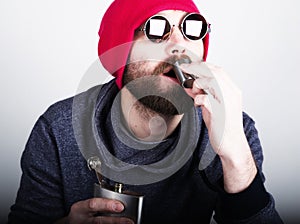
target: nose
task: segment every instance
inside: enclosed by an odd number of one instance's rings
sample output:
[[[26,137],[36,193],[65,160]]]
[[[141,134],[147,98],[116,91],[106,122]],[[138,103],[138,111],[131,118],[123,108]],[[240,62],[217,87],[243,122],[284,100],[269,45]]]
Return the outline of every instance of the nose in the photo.
[[[177,54],[181,54],[185,53],[186,49],[185,44],[185,39],[181,32],[179,28],[175,26],[172,27],[172,32],[170,37],[168,41],[167,42],[168,44],[167,49],[166,49],[168,54],[173,55]]]

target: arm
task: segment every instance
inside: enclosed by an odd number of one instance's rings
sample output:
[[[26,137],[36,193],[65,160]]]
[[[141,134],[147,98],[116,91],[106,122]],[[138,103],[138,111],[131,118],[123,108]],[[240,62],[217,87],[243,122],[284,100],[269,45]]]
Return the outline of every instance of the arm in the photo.
[[[51,223],[59,217],[63,216],[64,212],[62,189],[58,158],[55,141],[52,135],[46,120],[42,117],[40,117],[32,131],[22,156],[21,162],[22,174],[21,181],[17,196],[15,203],[11,208],[11,211],[8,218],[8,223]]]
[[[221,172],[222,178],[214,183],[219,193],[219,200],[216,209],[216,219],[220,223],[264,223],[262,220],[268,221],[265,223],[282,223],[274,207],[274,202],[271,197],[266,191],[263,184],[263,176],[261,170],[262,156],[261,149],[257,133],[254,127],[254,122],[249,119],[245,125],[242,109],[242,95],[240,91],[221,68],[207,63],[200,62],[186,65],[182,69],[189,74],[194,74],[197,78],[194,82],[192,89],[186,90],[189,95],[194,98],[195,106],[201,107],[203,119],[207,127],[210,142],[213,149],[218,156],[219,169],[215,168],[211,173],[216,172]],[[255,216],[255,219],[249,218]]]
[[[283,223],[275,208],[275,203],[272,195],[268,193],[264,186],[265,179],[262,170],[263,157],[262,150],[257,131],[254,125],[254,121],[244,113],[244,131],[254,159],[257,169],[257,173],[254,179],[246,189],[238,193],[228,193],[224,190],[223,177],[214,182],[219,196],[214,218],[219,224],[226,223],[264,223],[279,224]],[[206,170],[207,177],[212,181],[214,173],[216,169],[216,163]]]
[[[38,120],[33,129],[27,143],[21,159],[22,175],[21,183],[18,192],[17,198],[14,205],[11,207],[11,211],[8,218],[8,224],[14,224],[59,223],[70,223],[74,224],[79,223],[98,223],[102,222],[117,223],[123,222],[132,223],[129,219],[125,218],[97,216],[95,216],[98,212],[113,213],[120,212],[125,208],[119,201],[100,198],[93,198],[76,202],[69,208],[65,202],[65,198],[62,180],[62,173],[59,152],[59,143],[53,131],[52,127],[46,118],[43,116]],[[67,138],[71,136],[64,136]]]
[[[186,73],[193,74],[198,78],[194,82],[192,89],[186,91],[194,100],[195,106],[201,107],[204,121],[207,127],[211,145],[215,152],[220,157],[222,164],[225,190],[229,193],[237,193],[247,188],[253,180],[257,172],[256,165],[254,160],[243,129],[242,100],[242,96],[241,92],[232,82],[226,73],[219,67],[206,63],[201,62],[188,65],[188,68],[183,68]]]

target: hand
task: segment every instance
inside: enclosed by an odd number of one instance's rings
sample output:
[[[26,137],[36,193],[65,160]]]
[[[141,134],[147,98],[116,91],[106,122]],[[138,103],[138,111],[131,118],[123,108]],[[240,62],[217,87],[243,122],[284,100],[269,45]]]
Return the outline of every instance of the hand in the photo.
[[[69,215],[64,219],[64,223],[71,224],[118,224],[125,223],[129,224],[134,222],[128,218],[122,217],[112,217],[98,216],[94,216],[98,213],[118,213],[123,211],[124,207],[122,203],[116,200],[107,199],[103,198],[94,198],[86,200],[77,202],[72,205]],[[57,223],[63,223],[62,221]]]
[[[219,156],[222,163],[224,179],[224,187],[227,192],[232,193],[236,193],[241,191],[248,187],[256,175],[257,169],[247,140],[244,131],[243,125],[242,96],[241,92],[231,80],[223,69],[214,65],[204,62],[193,62],[195,63],[181,65],[182,70],[186,73],[195,75],[197,77],[193,84],[192,89],[186,89],[186,91],[194,100],[194,104],[201,107],[202,111],[203,119],[207,127],[211,145],[214,150]]]
[[[223,69],[214,65],[204,62],[198,62],[194,63],[181,65],[184,72],[195,75],[197,77],[193,85],[193,89],[186,89],[187,92],[194,100],[195,105],[201,107],[204,121],[208,129],[210,141],[213,148],[217,154],[225,156],[231,156],[234,152],[232,151],[234,147],[241,138],[244,138],[242,110],[242,99],[241,92],[230,79]]]

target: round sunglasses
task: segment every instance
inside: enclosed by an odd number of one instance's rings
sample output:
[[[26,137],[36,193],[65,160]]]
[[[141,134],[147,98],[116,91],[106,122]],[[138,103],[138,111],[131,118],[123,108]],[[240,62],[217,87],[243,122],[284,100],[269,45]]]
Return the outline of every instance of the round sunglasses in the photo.
[[[164,16],[158,15],[154,15],[147,20],[143,27],[138,30],[143,31],[147,38],[153,42],[158,43],[162,43],[160,42],[167,41],[171,37],[173,29],[176,25],[171,25],[169,21]],[[211,30],[210,25],[202,15],[198,13],[190,13],[185,16],[182,21],[179,27],[184,37],[190,40],[194,41],[203,39]]]

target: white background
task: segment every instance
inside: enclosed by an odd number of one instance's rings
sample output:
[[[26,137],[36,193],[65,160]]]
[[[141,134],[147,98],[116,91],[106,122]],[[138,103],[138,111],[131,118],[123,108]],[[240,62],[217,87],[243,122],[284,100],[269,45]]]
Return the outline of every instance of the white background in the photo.
[[[264,150],[265,160],[263,168],[267,178],[266,185],[275,198],[278,211],[285,221],[294,216],[300,220],[299,210],[300,204],[300,178],[297,172],[300,168],[299,138],[300,130],[298,117],[300,106],[299,100],[300,92],[299,84],[300,22],[299,3],[295,0],[245,0],[211,1],[198,0],[197,4],[212,26],[208,61],[224,67],[238,86],[243,90],[244,110],[254,118]],[[5,218],[15,198],[21,173],[19,164],[22,151],[33,125],[37,119],[52,103],[75,94],[79,83],[84,73],[97,58],[98,29],[103,13],[112,0],[54,0],[50,1],[38,0],[0,0],[0,80],[1,86],[0,147],[1,151],[0,166],[1,221]]]

